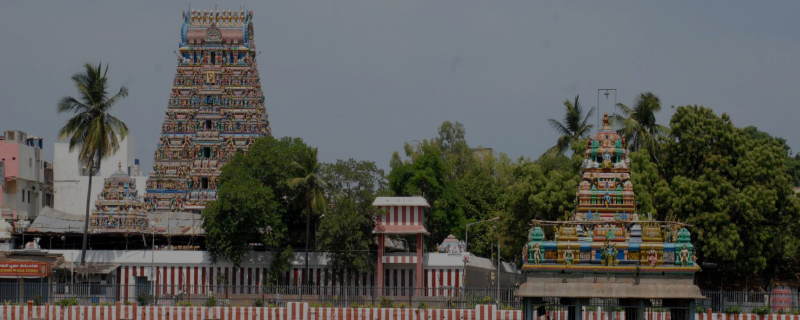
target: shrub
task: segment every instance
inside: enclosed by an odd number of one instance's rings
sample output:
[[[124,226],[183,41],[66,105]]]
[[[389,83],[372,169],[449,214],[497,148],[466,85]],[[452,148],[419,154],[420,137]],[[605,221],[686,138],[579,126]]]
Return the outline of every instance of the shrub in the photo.
[[[695,313],[704,313],[708,310],[705,307],[701,306],[695,306]]]
[[[256,307],[263,307],[265,306],[265,302],[261,299],[258,299],[254,301],[253,306]]]
[[[408,308],[406,307],[408,306],[403,303],[399,303],[401,304],[397,304],[395,307],[399,309],[403,309]]]
[[[194,304],[190,301],[179,301],[174,305],[179,306],[187,307],[194,306]]]
[[[137,303],[141,306],[147,306],[151,299],[152,298],[148,295],[144,294],[141,294],[136,297]]]
[[[379,307],[382,308],[392,308],[394,304],[394,303],[390,298],[383,296],[380,301],[379,303]]]
[[[790,314],[795,315],[800,315],[800,309],[792,309],[791,311],[790,309]]]
[[[755,314],[760,315],[764,315],[770,313],[769,307],[765,306],[760,306],[756,307],[753,307],[752,309],[752,313]],[[733,313],[737,313],[739,312],[735,312]],[[727,314],[727,309],[726,312]]]
[[[127,306],[128,306],[132,305],[132,302],[128,300],[127,300],[122,303]]]
[[[33,305],[40,306],[43,304],[42,301],[43,300],[41,295],[37,294],[36,294],[32,297],[32,301]]]
[[[596,306],[586,306],[585,309],[587,311],[597,311],[598,307]]]
[[[428,309],[428,306],[423,302],[419,302],[418,307],[420,309]]]
[[[480,304],[493,304],[493,299],[491,297],[487,296],[485,296],[480,302]]]
[[[739,306],[733,306],[726,308],[724,311],[724,313],[729,314],[740,314],[741,312],[741,310]]]
[[[614,306],[614,307],[609,308],[609,311],[614,312],[621,312],[626,310],[622,307],[618,306]]]
[[[213,296],[209,296],[206,300],[204,304],[204,306],[209,307],[213,307],[217,305],[217,301],[215,297]]]
[[[75,298],[65,298],[55,302],[54,305],[59,306],[66,307],[71,306],[75,306],[79,305],[79,301]]]

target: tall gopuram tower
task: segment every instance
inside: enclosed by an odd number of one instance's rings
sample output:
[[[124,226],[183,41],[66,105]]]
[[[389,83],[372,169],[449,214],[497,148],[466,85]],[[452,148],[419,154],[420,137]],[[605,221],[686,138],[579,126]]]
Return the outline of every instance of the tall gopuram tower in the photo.
[[[246,152],[255,139],[271,134],[257,67],[252,20],[253,12],[222,11],[202,12],[193,10],[183,14],[177,67],[159,142],[155,152],[153,169],[147,182],[146,199],[153,211],[183,211],[199,213],[208,201],[217,199],[217,180],[222,166],[238,151]]]
[[[524,319],[535,319],[550,310],[564,310],[568,319],[597,318],[603,317],[632,320],[652,319],[652,312],[667,313],[666,319],[694,319],[694,299],[704,299],[699,289],[693,282],[693,275],[698,271],[688,225],[675,221],[656,221],[651,214],[638,212],[624,140],[611,127],[605,114],[602,128],[589,140],[584,156],[582,177],[576,197],[576,210],[559,221],[534,220],[529,232],[528,241],[522,249],[523,270],[528,281],[520,286],[516,296],[523,297]],[[562,306],[554,306],[555,301]]]

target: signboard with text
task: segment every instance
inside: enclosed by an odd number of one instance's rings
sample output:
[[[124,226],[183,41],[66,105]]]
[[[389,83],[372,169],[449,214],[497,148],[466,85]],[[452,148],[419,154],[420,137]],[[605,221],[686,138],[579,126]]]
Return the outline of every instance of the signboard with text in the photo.
[[[45,277],[49,275],[49,267],[47,263],[41,262],[0,262],[0,277]]]

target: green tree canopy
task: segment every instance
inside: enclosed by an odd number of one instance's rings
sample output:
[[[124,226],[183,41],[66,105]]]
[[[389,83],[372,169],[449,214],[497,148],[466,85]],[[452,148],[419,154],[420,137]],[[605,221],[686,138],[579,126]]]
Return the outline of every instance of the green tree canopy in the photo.
[[[682,106],[677,109],[670,123],[672,130],[670,137],[662,147],[661,172],[669,188],[662,186],[654,193],[654,205],[661,214],[674,215],[694,225],[692,229],[700,261],[716,262],[722,272],[745,273],[758,273],[769,278],[782,271],[795,268],[800,246],[799,236],[800,204],[792,189],[792,179],[786,167],[786,151],[779,141],[754,138],[744,130],[735,127],[727,114],[716,116],[711,109],[695,106]]]
[[[388,193],[388,185],[383,170],[379,169],[373,162],[350,159],[346,161],[340,160],[331,164],[322,164],[321,171],[322,178],[328,182],[331,207],[319,223],[318,244],[321,250],[327,252],[333,279],[346,274],[346,270],[350,275],[371,273],[374,269],[375,255],[375,247],[373,231],[375,226],[373,218],[375,209],[372,204],[376,196]]]
[[[221,259],[229,259],[238,267],[244,254],[251,250],[250,243],[259,243],[268,248],[278,250],[292,244],[303,243],[295,239],[303,235],[297,215],[302,206],[296,203],[297,199],[304,201],[297,193],[295,189],[289,187],[287,182],[298,173],[292,163],[307,151],[307,145],[299,138],[283,138],[279,140],[271,137],[257,139],[245,155],[239,151],[222,170],[219,179],[219,195],[217,200],[209,202],[202,214],[204,228],[206,235],[206,246],[214,261]]]

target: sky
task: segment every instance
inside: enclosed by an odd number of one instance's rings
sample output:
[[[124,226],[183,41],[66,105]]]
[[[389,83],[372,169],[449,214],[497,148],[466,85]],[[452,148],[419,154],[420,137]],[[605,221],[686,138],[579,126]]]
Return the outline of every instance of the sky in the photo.
[[[584,107],[599,106],[599,112],[614,112],[614,100],[630,105],[640,92],[651,91],[660,97],[664,109],[657,116],[658,122],[667,125],[676,105],[697,104],[712,108],[717,114],[728,113],[737,127],[752,126],[786,139],[793,151],[800,151],[800,108],[796,99],[800,85],[800,2],[662,1],[573,1],[371,0],[275,0],[226,3],[207,1],[32,1],[2,0],[0,12],[0,130],[20,130],[45,139],[47,157],[52,158],[52,146],[69,115],[55,112],[60,97],[77,94],[69,76],[81,70],[84,63],[109,63],[110,91],[125,85],[131,94],[111,111],[129,125],[144,172],[151,166],[176,68],[182,11],[193,9],[252,9],[258,66],[273,135],[300,137],[320,150],[320,161],[331,162],[342,159],[370,160],[388,171],[392,151],[402,151],[403,142],[434,138],[442,121],[463,122],[468,143],[508,154],[512,158],[536,158],[556,142],[557,133],[548,126],[547,118],[563,118],[563,101],[578,95]],[[607,99],[597,94],[600,88],[614,88]]]

